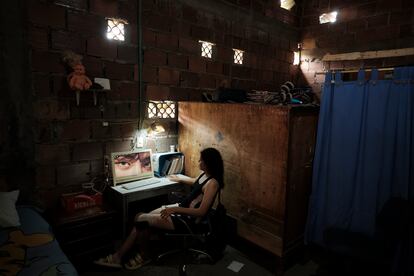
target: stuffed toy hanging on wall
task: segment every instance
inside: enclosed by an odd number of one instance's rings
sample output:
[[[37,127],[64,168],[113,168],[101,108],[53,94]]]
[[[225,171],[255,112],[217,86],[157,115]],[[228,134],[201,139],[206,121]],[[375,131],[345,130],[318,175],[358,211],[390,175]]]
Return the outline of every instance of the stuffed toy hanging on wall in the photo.
[[[67,76],[67,79],[69,87],[73,90],[80,91],[89,89],[92,85],[92,83],[90,79],[86,76],[85,68],[81,62],[82,58],[80,55],[78,55],[71,51],[66,51],[63,55],[63,60],[68,66],[72,68],[73,71]]]

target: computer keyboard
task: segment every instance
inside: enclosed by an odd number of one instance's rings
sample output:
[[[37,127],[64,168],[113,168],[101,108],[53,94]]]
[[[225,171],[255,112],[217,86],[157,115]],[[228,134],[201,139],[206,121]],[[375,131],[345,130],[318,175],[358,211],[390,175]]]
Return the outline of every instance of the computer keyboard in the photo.
[[[150,179],[146,179],[133,182],[125,184],[122,185],[122,188],[129,190],[145,186],[158,183],[162,181],[161,180],[157,178],[148,178]]]

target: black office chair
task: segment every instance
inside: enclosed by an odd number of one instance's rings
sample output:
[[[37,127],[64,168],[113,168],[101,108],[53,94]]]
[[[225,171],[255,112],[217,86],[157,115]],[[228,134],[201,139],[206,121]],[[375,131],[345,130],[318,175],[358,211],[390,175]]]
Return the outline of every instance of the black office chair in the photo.
[[[213,264],[216,260],[215,256],[210,253],[207,244],[210,239],[213,232],[212,225],[208,216],[201,222],[199,223],[204,225],[198,229],[193,229],[178,215],[171,215],[176,217],[185,225],[187,232],[185,233],[173,232],[166,232],[163,236],[167,239],[179,239],[179,248],[167,251],[157,256],[157,262],[160,262],[169,256],[176,255],[181,255],[181,257],[178,269],[179,269],[179,275],[186,275],[186,265],[190,263],[194,263],[195,259],[195,263],[199,263],[207,261],[207,263]],[[192,255],[196,255],[196,258],[191,259]]]

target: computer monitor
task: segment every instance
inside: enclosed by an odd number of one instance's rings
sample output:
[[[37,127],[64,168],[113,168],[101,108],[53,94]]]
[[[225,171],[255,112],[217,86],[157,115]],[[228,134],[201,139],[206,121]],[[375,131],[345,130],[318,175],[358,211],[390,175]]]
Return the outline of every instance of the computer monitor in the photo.
[[[147,178],[154,177],[152,161],[151,157],[152,153],[151,149],[141,149],[125,152],[115,152],[111,154],[111,158],[113,179],[114,186],[120,183],[122,183],[134,181]]]

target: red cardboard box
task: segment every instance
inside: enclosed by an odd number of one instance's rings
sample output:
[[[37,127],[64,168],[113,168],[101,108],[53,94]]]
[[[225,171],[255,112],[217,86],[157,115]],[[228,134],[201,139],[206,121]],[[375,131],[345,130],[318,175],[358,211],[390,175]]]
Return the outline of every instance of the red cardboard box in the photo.
[[[91,195],[87,195],[82,192],[77,193],[62,194],[61,199],[62,205],[65,211],[69,213],[75,212],[75,211],[96,206],[101,206],[102,204],[102,194],[100,193],[96,193]]]

